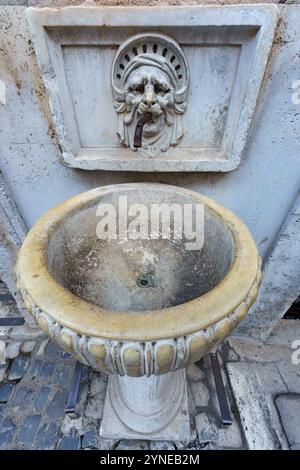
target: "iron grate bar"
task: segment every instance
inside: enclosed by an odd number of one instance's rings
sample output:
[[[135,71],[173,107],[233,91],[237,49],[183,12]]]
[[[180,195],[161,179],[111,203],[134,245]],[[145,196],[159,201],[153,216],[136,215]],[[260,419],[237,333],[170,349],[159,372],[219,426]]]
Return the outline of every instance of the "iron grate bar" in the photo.
[[[232,423],[231,415],[224,385],[221,371],[218,357],[217,353],[210,353],[210,358],[214,377],[216,388],[217,395],[222,419],[222,423],[226,425],[231,425]]]
[[[22,325],[25,323],[25,319],[21,317],[3,317],[5,318],[0,318],[0,326],[17,326]]]
[[[70,414],[75,412],[75,408],[76,406],[79,388],[81,377],[83,366],[83,364],[78,361],[76,361],[75,367],[74,369],[72,378],[70,391],[67,404],[65,411],[66,413]]]

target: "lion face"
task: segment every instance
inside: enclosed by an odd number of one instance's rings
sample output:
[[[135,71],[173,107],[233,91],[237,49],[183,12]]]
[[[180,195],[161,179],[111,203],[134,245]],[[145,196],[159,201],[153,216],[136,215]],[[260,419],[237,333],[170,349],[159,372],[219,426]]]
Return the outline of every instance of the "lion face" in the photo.
[[[169,126],[173,123],[173,119],[175,108],[174,90],[169,79],[168,75],[161,70],[157,68],[149,66],[141,66],[130,74],[125,85],[125,94],[126,110],[124,120],[126,124],[130,124],[133,120],[134,116],[146,113],[151,113],[152,117],[151,121],[144,126],[144,135],[151,137],[161,132],[166,125]]]

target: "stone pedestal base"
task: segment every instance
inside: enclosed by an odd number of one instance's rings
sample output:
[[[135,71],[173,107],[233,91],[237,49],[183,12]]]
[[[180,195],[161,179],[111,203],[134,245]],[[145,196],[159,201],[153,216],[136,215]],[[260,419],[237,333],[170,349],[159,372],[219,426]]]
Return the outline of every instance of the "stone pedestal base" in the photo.
[[[190,425],[186,379],[184,368],[164,375],[157,376],[134,378],[125,376],[111,375],[109,379],[107,393],[104,408],[103,418],[100,430],[101,437],[112,439],[133,439],[185,441],[190,440]]]

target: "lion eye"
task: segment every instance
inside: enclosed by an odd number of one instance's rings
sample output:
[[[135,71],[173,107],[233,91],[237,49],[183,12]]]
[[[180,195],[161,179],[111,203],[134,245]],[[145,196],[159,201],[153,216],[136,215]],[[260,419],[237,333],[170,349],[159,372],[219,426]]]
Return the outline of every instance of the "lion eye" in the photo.
[[[154,90],[155,94],[159,94],[163,95],[169,92],[169,89],[165,87],[160,84],[156,84],[154,88]]]
[[[135,94],[143,94],[144,92],[144,85],[140,84],[141,85],[133,85],[129,87],[128,91]]]

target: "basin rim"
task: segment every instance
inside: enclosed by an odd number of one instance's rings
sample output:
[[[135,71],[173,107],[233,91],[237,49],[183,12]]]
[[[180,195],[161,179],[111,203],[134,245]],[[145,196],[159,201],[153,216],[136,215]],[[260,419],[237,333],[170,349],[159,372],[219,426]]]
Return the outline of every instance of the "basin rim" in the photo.
[[[52,209],[39,219],[29,232],[19,252],[16,267],[16,274],[24,300],[29,297],[31,305],[35,305],[57,323],[81,335],[120,341],[136,341],[141,342],[182,337],[204,329],[225,318],[245,301],[255,283],[260,272],[260,259],[254,239],[245,224],[232,212],[212,199],[197,192],[171,185],[156,183],[126,183],[105,186],[87,191],[71,198]],[[137,312],[113,312],[94,305],[75,295],[58,283],[48,269],[47,256],[47,245],[49,237],[68,216],[89,205],[95,204],[101,196],[114,192],[128,190],[136,191],[137,189],[174,192],[193,198],[195,202],[203,203],[225,223],[231,231],[235,242],[235,253],[232,265],[224,279],[211,290],[199,297],[179,305],[158,310]]]

